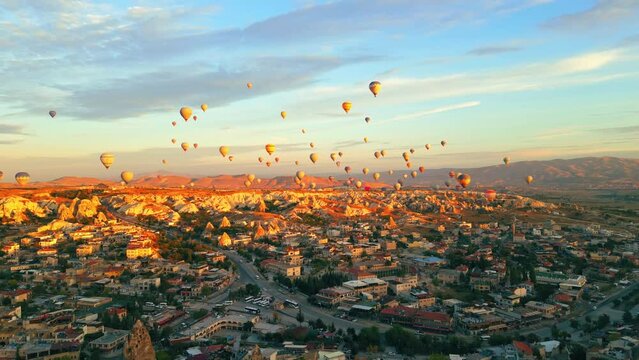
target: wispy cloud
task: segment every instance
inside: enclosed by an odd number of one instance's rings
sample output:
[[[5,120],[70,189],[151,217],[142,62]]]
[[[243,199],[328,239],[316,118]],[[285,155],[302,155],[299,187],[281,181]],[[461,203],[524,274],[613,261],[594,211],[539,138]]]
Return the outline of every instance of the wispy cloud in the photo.
[[[639,15],[639,3],[635,0],[597,0],[597,2],[591,7],[582,11],[560,16],[543,23],[543,27],[556,30],[569,31],[589,31],[595,29],[609,29],[610,26],[618,26],[622,25],[624,20],[636,20]]]
[[[435,108],[413,113],[401,115],[396,116],[390,119],[379,122],[381,123],[385,123],[401,121],[410,120],[430,116],[436,114],[452,111],[470,108],[480,106],[481,103],[478,101],[471,101],[469,102],[459,103]]]
[[[522,48],[518,46],[508,45],[490,45],[488,46],[479,47],[469,50],[466,55],[483,56],[494,55],[512,52],[522,51]]]
[[[593,129],[589,131],[597,133],[616,134],[621,134],[626,135],[635,134],[639,133],[639,125],[635,125],[637,126],[630,126],[612,127]]]

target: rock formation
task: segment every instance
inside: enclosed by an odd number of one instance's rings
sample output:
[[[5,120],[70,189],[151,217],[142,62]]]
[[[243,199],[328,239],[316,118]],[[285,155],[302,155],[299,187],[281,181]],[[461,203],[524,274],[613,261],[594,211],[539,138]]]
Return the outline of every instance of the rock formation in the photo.
[[[124,349],[124,360],[155,360],[156,358],[154,349],[148,332],[146,328],[140,320],[137,320],[128,336]]]

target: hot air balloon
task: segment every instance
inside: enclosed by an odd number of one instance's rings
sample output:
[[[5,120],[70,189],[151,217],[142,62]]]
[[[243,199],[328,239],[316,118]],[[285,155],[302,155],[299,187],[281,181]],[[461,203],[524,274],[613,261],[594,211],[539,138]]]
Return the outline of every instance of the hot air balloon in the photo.
[[[417,176],[417,171],[412,171],[411,173],[411,177],[414,178],[418,177]]]
[[[163,159],[162,162],[164,164],[168,163],[167,162],[167,160]]]
[[[299,178],[297,179],[302,180],[305,176],[305,172],[301,170],[300,170],[296,172],[296,178]]]
[[[299,161],[296,160],[295,163],[296,166],[299,165]]]
[[[193,117],[194,122],[195,121],[197,121],[197,117],[195,114]]]
[[[382,151],[381,149],[380,155],[381,153],[382,157],[386,157],[385,156],[387,152],[384,148]]]
[[[334,161],[336,160],[337,156],[337,154],[335,153],[331,153],[330,156],[331,160]]]
[[[466,174],[461,174],[457,179],[459,184],[464,188],[465,188],[471,183],[471,179],[470,175]]]
[[[341,165],[341,161],[336,161],[335,163],[337,167],[340,167]]]
[[[174,138],[172,138],[171,141],[174,145],[176,143],[176,139]]]
[[[431,146],[431,144],[425,144],[425,148],[428,150],[430,150]]]
[[[362,169],[362,171],[364,175],[368,174],[369,170],[369,169],[365,167],[365,168]]]
[[[391,169],[389,170],[388,171],[389,175],[391,175],[395,172]]]
[[[15,174],[15,179],[17,183],[18,184],[22,186],[23,186],[29,183],[30,179],[30,177],[29,173],[25,172],[19,172]]]
[[[442,147],[446,146],[447,142],[446,140],[442,140],[440,143]]]
[[[263,158],[262,157],[258,157],[258,162],[261,163],[263,162]]]
[[[368,138],[366,137],[364,137],[364,142],[367,143],[368,143]]]
[[[231,163],[234,159],[234,156],[230,155],[228,158],[228,159]]]
[[[114,162],[115,158],[113,154],[109,153],[104,153],[100,155],[100,160],[103,165],[106,169],[109,169],[110,167]]]
[[[57,112],[52,110],[53,111],[49,111],[49,114],[51,118],[54,118],[57,114]]]
[[[205,112],[207,111],[208,107],[208,105],[206,104],[202,104],[201,107],[202,111]]]
[[[0,172],[0,180],[2,180],[4,176],[4,174],[1,170]]]
[[[348,101],[342,103],[342,109],[348,114],[352,107],[352,103]]]
[[[295,177],[294,178],[295,183],[299,185],[300,183],[301,185],[301,181],[297,176]]]
[[[408,178],[408,174],[403,174],[403,178],[407,179]]]
[[[224,157],[228,154],[230,150],[228,146],[220,146],[219,149],[220,154]],[[261,163],[261,160],[260,161]]]
[[[356,188],[359,189],[362,187],[362,182],[358,180],[355,183]]]
[[[271,166],[271,162],[269,161],[268,161],[265,163],[267,167],[270,167]]]
[[[420,166],[418,169],[420,173],[424,173],[425,169],[425,168],[424,166]]]
[[[378,159],[381,157],[381,153],[379,151],[375,151],[377,152],[374,152],[374,156],[377,160]]]
[[[247,174],[247,180],[251,182],[253,182],[256,176],[253,174]]]
[[[267,144],[265,147],[266,152],[270,155],[271,155],[275,152],[276,148],[277,147],[273,144]]]
[[[312,188],[310,189],[315,189],[316,187],[316,183],[315,182],[311,182],[310,187]]]
[[[182,144],[181,142],[181,147],[185,153],[189,148],[190,146],[188,143],[184,142]]]
[[[450,182],[452,181],[446,180],[445,183],[446,187],[450,187],[452,183]]]
[[[251,186],[252,182],[251,181],[247,179],[247,180],[244,181],[245,188],[246,186],[247,188]]]
[[[258,184],[260,184],[262,180],[259,178],[256,180]]]
[[[134,173],[130,171],[123,171],[121,174],[121,178],[124,183],[127,184],[134,178]]]
[[[250,82],[249,81],[246,85],[248,89],[251,89],[253,86],[254,85]]]
[[[285,121],[287,114],[287,112],[285,111],[281,111],[280,116],[281,114],[282,119],[284,119]]]
[[[380,178],[381,174],[379,172],[375,172],[373,175],[374,180],[376,181]]]
[[[454,178],[456,175],[456,173],[455,172],[451,170],[448,174],[450,178]]]
[[[312,142],[308,145],[312,148],[316,147],[314,146],[316,145]]]
[[[382,86],[380,82],[378,81],[374,81],[369,84],[369,89],[373,94],[376,97],[381,89]]]
[[[306,134],[306,130],[305,129],[301,129],[302,134]]]
[[[530,176],[530,175],[526,177],[526,180],[527,184],[531,184],[534,180],[533,176]]]
[[[410,157],[408,152],[404,152],[402,155],[403,159],[407,162],[409,161]]]
[[[504,156],[503,161],[506,166],[508,166],[510,162],[510,158],[509,157],[505,157]]]
[[[197,149],[199,145],[197,144],[199,143],[194,143],[193,145],[194,149]]]
[[[334,176],[330,176],[328,177],[329,181],[333,182],[335,180]]]
[[[402,186],[399,182],[395,184],[394,187],[396,191],[399,191],[401,188]]]
[[[365,117],[365,121],[366,123],[370,123],[371,119],[370,117]]]
[[[415,151],[415,150],[416,149],[412,148],[409,150],[412,155]]]
[[[192,109],[189,107],[182,107],[180,110],[180,114],[186,122],[191,117],[192,113]]]
[[[346,173],[350,173],[351,169],[351,168],[350,166],[346,166],[344,169]]]
[[[275,157],[274,159],[276,163],[279,163],[280,159],[279,157]]]
[[[171,125],[175,127],[177,123],[178,122],[174,121],[170,124],[173,124]]]
[[[316,153],[311,153],[309,157],[312,162],[315,163],[316,163],[319,158],[319,155]]]
[[[338,152],[338,156],[341,158],[343,156],[343,152],[339,151],[341,152]]]
[[[496,191],[491,189],[487,189],[484,194],[487,200],[490,201],[494,201],[496,197]]]
[[[411,162],[406,162],[406,166],[407,168],[411,168],[412,165]]]

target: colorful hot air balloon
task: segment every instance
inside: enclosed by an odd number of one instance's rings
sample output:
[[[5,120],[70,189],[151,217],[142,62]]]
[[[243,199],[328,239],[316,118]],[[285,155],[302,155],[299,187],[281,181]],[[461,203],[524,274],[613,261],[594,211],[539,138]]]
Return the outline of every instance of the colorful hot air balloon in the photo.
[[[456,175],[456,173],[455,172],[451,170],[448,174],[450,178],[454,178]]]
[[[369,170],[369,169],[365,167],[365,168],[362,169],[362,171],[364,175],[368,174]]]
[[[447,142],[446,140],[442,140],[440,143],[442,147],[446,146]]]
[[[126,184],[130,184],[128,183],[133,180],[134,177],[134,173],[130,171],[124,171],[121,173],[121,177],[122,181]]]
[[[268,154],[271,155],[276,151],[276,146],[273,144],[267,144],[266,146],[265,144],[265,149]]]
[[[425,168],[424,166],[420,166],[418,169],[420,173],[424,173],[425,169]]]
[[[54,118],[57,114],[57,112],[52,110],[53,111],[49,111],[49,114],[51,118]]]
[[[471,182],[471,176],[467,174],[462,174],[456,179],[458,179],[458,183],[464,188],[466,188]]]
[[[251,89],[253,86],[254,85],[250,82],[249,81],[246,85],[248,89]]]
[[[333,182],[335,180],[334,176],[330,176],[328,177],[329,181]]]
[[[173,125],[174,127],[178,124],[177,123],[176,121],[172,121],[171,125],[172,123],[172,127]]]
[[[526,182],[527,184],[531,184],[534,180],[533,176],[530,176],[530,175],[526,177]]]
[[[0,172],[0,180],[2,180],[4,176],[4,174],[1,170]]]
[[[167,164],[167,160],[163,159],[162,162],[162,164]]]
[[[395,172],[391,169],[389,170],[388,171],[389,175],[391,175]]]
[[[189,148],[190,146],[188,143],[184,142],[182,144],[181,142],[181,147],[185,153]]]
[[[341,152],[338,152],[338,156],[341,158],[343,156],[343,152],[339,151]]]
[[[358,180],[355,183],[356,188],[359,189],[362,187],[362,182]]]
[[[261,179],[259,178],[256,180],[259,185],[261,183]]]
[[[503,161],[506,166],[508,166],[510,162],[510,158],[506,156],[506,157],[503,158]]]
[[[335,163],[337,167],[340,167],[341,165],[341,161],[336,161]]]
[[[379,180],[379,179],[381,175],[379,172],[375,172],[373,175],[373,177],[375,181]]]
[[[417,176],[417,171],[414,171],[414,169],[411,173],[411,177],[414,178],[418,177]]]
[[[176,139],[174,138],[172,138],[171,141],[174,145],[176,143]]]
[[[207,111],[208,107],[208,105],[206,104],[202,104],[201,107],[202,111],[205,112]]]
[[[313,189],[316,189],[316,184],[315,182],[311,182],[310,186],[312,190]]]
[[[346,166],[344,169],[346,173],[350,173],[351,169],[351,168],[350,166]]]
[[[280,159],[279,157],[275,157],[274,159],[276,163],[279,163]]]
[[[281,111],[280,116],[281,114],[282,119],[286,119],[287,113],[286,111]]]
[[[416,149],[412,148],[409,150],[412,155],[415,151],[415,150]]]
[[[113,154],[109,153],[104,153],[100,155],[100,160],[103,165],[106,169],[109,169],[110,167],[114,162],[115,158]]]
[[[312,148],[316,147],[314,146],[316,145],[312,142],[308,145]]]
[[[430,150],[431,146],[431,144],[425,144],[425,146],[426,150]]]
[[[494,201],[496,198],[496,191],[491,189],[489,189],[484,192],[484,194],[485,196],[488,201]]]
[[[297,167],[299,165],[299,161],[297,160],[294,162]]]
[[[316,153],[311,153],[309,157],[312,162],[315,163],[316,163],[319,158],[319,155]]]
[[[395,190],[398,191],[400,190],[402,186],[401,183],[397,182],[394,186]]]
[[[251,186],[252,182],[251,181],[247,179],[247,180],[244,181],[245,188],[246,186],[247,188]]]
[[[365,117],[365,121],[366,123],[370,123],[371,119],[370,117]]]
[[[262,157],[258,157],[258,162],[261,163],[263,162],[263,158]]]
[[[352,107],[352,103],[348,101],[342,103],[342,109],[348,114]]]
[[[180,114],[185,121],[188,121],[192,114],[192,109],[189,107],[182,107],[179,112],[180,112]]]
[[[410,156],[408,152],[404,152],[402,155],[403,159],[407,162],[409,161],[410,157]]]
[[[301,129],[302,134],[306,134],[306,130],[305,129]]]
[[[271,162],[269,161],[268,161],[265,163],[267,167],[270,167],[271,166]]]
[[[305,172],[301,170],[300,170],[296,172],[296,178],[299,178],[297,179],[302,180],[305,176]]]
[[[379,159],[381,157],[381,153],[379,151],[375,151],[374,153],[374,157],[377,159]]]
[[[228,154],[230,150],[228,146],[220,146],[219,149],[220,154],[224,157]],[[261,163],[261,160],[260,161]]]
[[[364,137],[363,139],[365,143],[368,143],[368,137]]]
[[[234,159],[234,156],[230,155],[228,158],[228,159],[231,163]]]
[[[337,154],[335,153],[331,153],[330,156],[331,160],[334,161],[336,160],[337,156]]]
[[[193,120],[196,121],[197,121],[197,116],[195,115],[193,115]]]
[[[193,145],[194,149],[197,149],[199,145],[197,144],[199,143],[194,143]]]
[[[369,84],[369,89],[373,94],[376,97],[381,89],[382,86],[380,82],[378,81],[374,81]]]
[[[18,185],[23,186],[29,183],[30,179],[30,177],[29,173],[25,172],[19,172],[15,174],[15,179]]]
[[[380,153],[382,157],[385,157],[387,152],[384,148]]]

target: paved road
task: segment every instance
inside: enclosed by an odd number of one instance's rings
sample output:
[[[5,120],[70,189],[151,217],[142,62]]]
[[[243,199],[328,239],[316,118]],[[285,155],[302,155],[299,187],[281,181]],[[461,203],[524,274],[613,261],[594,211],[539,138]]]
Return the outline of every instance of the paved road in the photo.
[[[356,322],[350,321],[333,316],[331,312],[325,309],[317,307],[309,303],[305,295],[294,294],[282,289],[278,284],[263,277],[252,264],[247,263],[245,259],[233,251],[223,251],[230,260],[237,264],[240,282],[257,284],[262,291],[272,296],[281,301],[288,299],[295,301],[299,303],[306,321],[320,318],[327,325],[333,323],[336,328],[341,328],[345,330],[350,327],[359,330],[365,327],[376,326],[381,329],[389,329],[389,325],[368,320],[364,320],[360,319]],[[297,315],[298,310],[287,308],[281,312],[287,315],[293,316]]]

